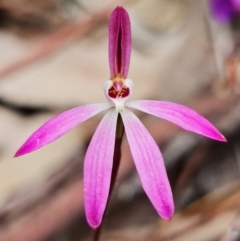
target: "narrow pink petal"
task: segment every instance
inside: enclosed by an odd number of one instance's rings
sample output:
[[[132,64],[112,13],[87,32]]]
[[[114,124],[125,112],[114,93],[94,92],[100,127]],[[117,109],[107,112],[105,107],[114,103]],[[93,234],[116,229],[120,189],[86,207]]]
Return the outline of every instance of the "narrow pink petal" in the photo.
[[[202,116],[193,110],[189,108],[179,104],[163,101],[151,101],[148,100],[144,101],[132,101],[125,104],[128,106],[142,111],[170,121],[186,130],[194,132],[205,136],[213,139],[225,142],[226,140],[224,136],[207,120]]]
[[[131,28],[129,16],[126,10],[122,7],[117,7],[112,13],[110,17],[109,24],[109,43],[108,47],[109,51],[109,59],[110,71],[111,77],[115,76],[120,73],[124,78],[127,78],[129,68],[131,51]]]
[[[71,109],[60,114],[54,117],[41,126],[38,130],[33,133],[28,139],[20,148],[16,153],[15,156],[16,157],[29,153],[38,149],[54,141],[76,126],[77,125],[95,115],[102,111],[111,107],[111,105],[107,103],[98,103],[94,104],[91,104],[78,107]]]
[[[111,176],[113,163],[113,159],[115,140],[116,125],[118,113],[113,109],[108,111],[99,125],[96,131],[93,136],[85,157],[84,166],[84,199],[85,203],[86,217],[88,222],[91,227],[96,228],[100,225],[106,205],[108,197],[110,186]]]
[[[121,113],[127,137],[133,158],[142,183],[144,189],[147,195],[151,201],[153,205],[161,217],[168,220],[172,217],[174,210],[174,206],[171,188],[168,179],[164,164],[163,158],[157,145],[149,133],[137,117],[131,111],[126,108],[124,112]]]

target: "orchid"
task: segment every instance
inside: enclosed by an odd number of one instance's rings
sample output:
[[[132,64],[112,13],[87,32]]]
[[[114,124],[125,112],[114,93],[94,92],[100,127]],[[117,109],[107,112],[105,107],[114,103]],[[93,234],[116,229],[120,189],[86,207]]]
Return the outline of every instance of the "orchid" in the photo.
[[[174,103],[163,101],[142,100],[136,101],[128,101],[133,89],[133,81],[127,78],[129,67],[131,51],[131,29],[129,15],[123,7],[117,7],[111,14],[109,25],[109,52],[110,78],[104,82],[104,92],[108,101],[105,103],[99,103],[89,104],[71,109],[64,112],[49,120],[35,132],[28,139],[17,152],[15,156],[20,156],[36,150],[54,141],[80,123],[92,117],[105,110],[107,111],[96,130],[93,136],[86,153],[84,163],[84,196],[87,221],[93,228],[97,228],[101,223],[106,206],[109,193],[112,170],[117,120],[120,114],[122,119],[127,138],[135,165],[141,181],[143,188],[159,215],[163,218],[168,220],[172,217],[174,210],[174,206],[171,188],[168,179],[162,155],[156,143],[139,119],[129,108],[133,108],[170,121],[189,131],[194,132],[219,141],[226,141],[224,137],[215,127],[199,114],[192,110],[184,106]]]
[[[230,21],[234,16],[240,12],[240,0],[210,0],[210,9],[215,19],[221,23],[225,23]]]

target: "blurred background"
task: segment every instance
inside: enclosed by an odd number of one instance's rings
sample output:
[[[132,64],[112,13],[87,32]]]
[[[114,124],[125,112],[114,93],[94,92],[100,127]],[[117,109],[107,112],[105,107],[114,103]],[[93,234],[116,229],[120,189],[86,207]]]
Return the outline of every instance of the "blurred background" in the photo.
[[[234,0],[90,0],[0,0],[0,241],[72,241],[89,240],[92,233],[85,220],[83,201],[82,168],[85,151],[102,116],[101,114],[83,123],[55,142],[31,154],[18,158],[13,158],[16,151],[32,132],[47,120],[61,111],[87,103],[105,101],[102,89],[103,81],[109,78],[108,55],[107,49],[108,39],[108,21],[111,11],[118,5],[125,6],[131,18],[133,46],[129,76],[134,82],[134,91],[131,99],[149,99],[173,101],[191,107],[215,124],[227,138],[228,143],[220,143],[183,130],[168,122],[143,113],[137,114],[157,142],[163,154],[172,188],[176,207],[175,215],[170,222],[162,220],[157,214],[143,191],[130,154],[125,136],[123,142],[123,154],[117,182],[107,217],[105,221],[101,240],[154,241],[234,241],[240,240],[240,79],[240,6]]]

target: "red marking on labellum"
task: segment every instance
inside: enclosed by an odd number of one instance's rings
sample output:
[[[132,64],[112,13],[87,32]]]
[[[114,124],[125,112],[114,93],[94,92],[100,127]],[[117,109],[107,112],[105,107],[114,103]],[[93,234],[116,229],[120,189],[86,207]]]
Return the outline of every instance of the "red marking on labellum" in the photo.
[[[116,79],[118,80],[114,80],[113,83],[112,87],[109,89],[108,93],[109,97],[114,98],[124,98],[128,96],[129,96],[130,92],[129,88],[126,86],[125,86],[123,81]]]

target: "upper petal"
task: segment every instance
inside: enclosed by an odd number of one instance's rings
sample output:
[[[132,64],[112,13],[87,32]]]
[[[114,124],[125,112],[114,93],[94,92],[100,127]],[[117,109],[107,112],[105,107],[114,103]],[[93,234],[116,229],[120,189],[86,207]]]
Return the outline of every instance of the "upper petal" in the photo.
[[[216,140],[222,141],[226,141],[225,137],[207,120],[195,111],[189,108],[182,105],[170,102],[162,101],[151,101],[147,100],[145,101],[132,101],[127,103],[126,106],[128,106],[142,111],[170,121],[178,125],[184,129],[203,135]]]
[[[144,189],[149,198],[159,214],[161,216],[165,219],[169,220],[172,216],[174,211],[174,206],[171,188],[169,183],[162,156],[158,147],[153,139],[149,133],[140,121],[131,111],[126,108],[124,112],[121,113],[127,137],[133,158],[142,183]]]
[[[113,162],[114,147],[115,143],[116,125],[118,113],[114,109],[110,109],[106,114],[102,120],[93,136],[90,144],[86,153],[84,164],[84,198],[87,221],[94,228],[98,227],[102,220],[108,197],[110,186],[111,177]]]
[[[97,114],[102,111],[111,107],[110,103],[98,103],[94,104],[91,104],[78,107],[68,110],[54,117],[41,126],[38,130],[34,132],[15,154],[15,157],[23,155],[29,153],[42,147],[52,142],[73,128],[80,123]]]
[[[125,78],[127,78],[129,68],[131,51],[131,28],[129,16],[126,10],[122,7],[117,7],[112,13],[110,17],[109,24],[109,43],[108,47],[109,53],[109,60],[111,78],[117,74],[121,74]]]

